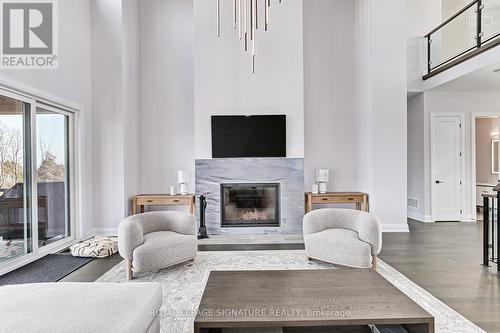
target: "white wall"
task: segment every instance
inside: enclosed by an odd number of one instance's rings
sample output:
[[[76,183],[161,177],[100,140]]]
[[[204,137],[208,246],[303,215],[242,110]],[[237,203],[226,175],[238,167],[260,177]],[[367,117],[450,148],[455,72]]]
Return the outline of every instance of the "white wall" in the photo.
[[[22,87],[39,92],[43,95],[47,95],[66,102],[79,105],[82,109],[78,116],[80,125],[79,138],[79,159],[81,163],[79,170],[81,178],[80,208],[82,224],[80,234],[85,234],[92,229],[93,213],[93,201],[94,191],[92,183],[93,175],[92,150],[92,132],[91,81],[90,0],[65,0],[58,2],[59,12],[59,68],[54,70],[0,70],[0,81],[15,82]]]
[[[194,192],[194,116],[193,37],[193,2],[189,0],[140,0],[140,68],[141,72],[140,163],[139,193],[167,193],[170,185],[177,185],[176,171],[182,169],[190,170],[192,179],[191,188]]]
[[[210,158],[210,114],[288,114],[288,157],[305,157],[309,189],[315,167],[329,167],[334,171],[331,190],[366,190],[370,195],[371,210],[383,220],[385,230],[406,230],[406,187],[405,30],[391,27],[404,24],[407,7],[396,0],[374,6],[371,0],[359,0],[357,6],[349,0],[291,0],[272,6],[270,32],[258,32],[256,72],[252,76],[250,59],[228,25],[230,20],[223,20],[222,38],[215,37],[214,3],[203,0],[140,0],[80,1],[68,0],[61,3],[61,50],[60,69],[56,71],[18,72],[6,75],[82,105],[93,113],[83,112],[84,132],[82,199],[87,229],[114,230],[129,208],[127,202],[131,194],[139,192],[167,192],[168,186],[176,183],[176,169],[189,169],[194,174],[194,158]],[[225,8],[223,17],[230,18],[229,8]],[[388,19],[387,12],[400,13]],[[353,32],[355,13],[359,15]],[[133,52],[139,42],[140,53]]]
[[[106,230],[116,228],[125,215],[124,186],[125,173],[124,164],[124,102],[123,97],[122,18],[122,4],[121,0],[105,1],[93,0],[91,4],[92,12],[92,85],[93,135],[94,174],[93,183],[95,216],[93,220],[94,228]]]
[[[472,2],[468,0],[441,0],[442,4],[442,19],[443,21],[449,18]]]
[[[81,188],[80,197],[81,227],[80,234],[85,235],[97,230],[105,233],[116,228],[118,224],[127,213],[127,201],[131,193],[136,193],[137,168],[134,164],[136,158],[138,101],[137,85],[138,65],[137,42],[137,36],[133,33],[138,30],[138,0],[89,1],[75,0],[59,1],[59,68],[55,70],[38,70],[34,71],[16,70],[1,71],[1,79],[14,80],[23,85],[32,86],[36,90],[72,104],[79,104],[82,108],[79,117],[79,136],[80,140],[79,165]]]
[[[442,0],[407,0],[407,38],[422,37],[438,26],[443,20],[443,9]],[[450,0],[454,2],[458,0]]]
[[[248,115],[255,114],[287,114],[287,157],[304,157],[304,107],[303,54],[303,0],[289,0],[274,4],[271,9],[270,28],[268,33],[259,28],[256,41],[256,74],[251,74],[251,57],[242,50],[242,45],[232,27],[232,6],[222,6],[222,38],[217,38],[216,31],[215,1],[194,0],[194,69],[195,87],[194,91],[195,155],[196,159],[211,158],[211,115],[236,114]]]
[[[408,87],[408,92],[421,91],[422,79],[422,75],[426,73],[427,67],[427,40],[423,37],[442,22],[442,0],[407,0],[407,39],[408,51],[407,55]]]
[[[466,202],[464,211],[465,215],[465,220],[472,220],[475,214],[475,208],[473,207],[472,170],[472,152],[471,145],[472,141],[471,134],[471,113],[488,112],[500,112],[500,95],[497,91],[483,92],[455,91],[457,92],[430,92],[426,93],[426,102],[425,125],[430,127],[430,113],[435,112],[462,112],[465,116],[464,128],[465,142],[465,161],[467,161],[465,168],[465,188],[466,194],[465,198]],[[430,194],[430,181],[426,183],[426,193]],[[430,144],[426,146],[426,156],[430,156]],[[430,171],[430,157],[426,163],[426,169]],[[426,208],[427,214],[430,214],[430,206]]]
[[[95,207],[94,230],[98,233],[114,233],[122,219],[129,214],[131,206],[130,197],[139,192],[139,157],[140,141],[139,130],[141,99],[139,88],[140,59],[139,48],[139,0],[119,0],[105,1],[93,0],[92,5],[92,88],[94,155],[94,192]]]
[[[123,86],[124,138],[124,192],[125,210],[126,216],[131,210],[131,197],[139,192],[139,184],[140,162],[139,150],[140,146],[139,126],[140,118],[140,52],[139,33],[140,29],[139,22],[139,0],[122,0],[123,41],[122,45],[123,63]]]
[[[357,4],[358,20],[356,25],[357,47],[357,74],[356,72],[358,122],[360,126],[358,138],[358,172],[360,176],[360,189],[370,194],[370,210],[380,218],[386,230],[408,231],[407,220],[407,135],[406,68],[406,40],[407,34],[405,29],[394,29],[394,27],[404,27],[406,23],[406,2],[397,0],[382,1],[366,0],[358,0]]]
[[[408,217],[414,219],[421,221],[425,220],[424,202],[425,198],[424,189],[424,181],[425,177],[424,170],[424,110],[424,94],[420,94],[408,99],[408,149],[408,198],[418,199],[418,208],[408,207]]]
[[[356,150],[357,138],[354,73],[355,59],[352,55],[355,51],[354,39],[355,3],[351,0],[306,0],[304,4],[304,73],[305,181],[306,190],[310,192],[313,181],[315,169],[328,167],[333,172],[332,179],[329,185],[329,190],[342,191],[351,191],[357,189],[357,155]]]
[[[408,173],[409,183],[424,183],[423,217],[422,221],[428,222],[432,221],[431,200],[431,181],[430,177],[431,165],[430,156],[431,144],[430,137],[431,113],[444,113],[448,112],[459,113],[463,113],[464,117],[464,122],[463,124],[465,145],[463,155],[466,162],[464,171],[465,175],[464,182],[465,199],[464,216],[464,221],[470,221],[475,218],[474,195],[473,185],[475,181],[474,176],[475,176],[472,156],[472,124],[471,119],[473,114],[489,113],[500,112],[500,94],[495,91],[431,91],[423,94],[424,102],[423,119],[424,135],[423,140],[424,150],[423,163],[424,171],[422,180],[422,173]],[[422,144],[415,140],[409,141],[408,151],[412,153],[417,144]],[[413,126],[422,126],[413,124]]]
[[[475,142],[476,152],[476,184],[495,185],[498,183],[498,174],[492,174],[492,160],[493,156],[492,151],[492,140],[498,140],[498,136],[499,130],[497,118],[476,118],[476,138]]]

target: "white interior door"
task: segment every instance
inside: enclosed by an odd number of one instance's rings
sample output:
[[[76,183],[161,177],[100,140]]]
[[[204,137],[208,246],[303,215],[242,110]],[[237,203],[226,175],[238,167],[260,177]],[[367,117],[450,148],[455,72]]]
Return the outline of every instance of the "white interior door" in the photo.
[[[460,116],[434,116],[432,123],[432,131],[433,135],[432,144],[432,153],[431,190],[433,219],[436,221],[460,221],[462,218],[462,156],[462,128]]]

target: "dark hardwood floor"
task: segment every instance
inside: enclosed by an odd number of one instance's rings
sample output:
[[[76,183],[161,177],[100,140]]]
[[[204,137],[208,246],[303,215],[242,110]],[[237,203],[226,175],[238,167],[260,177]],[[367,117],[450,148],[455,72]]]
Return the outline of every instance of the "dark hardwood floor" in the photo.
[[[409,221],[411,233],[390,233],[384,234],[384,244],[380,258],[445,303],[488,332],[500,332],[500,276],[496,270],[496,264],[489,268],[481,266],[482,256],[481,248],[482,244],[482,223],[461,223],[445,222],[424,224],[419,222]]]
[[[59,281],[60,282],[93,282],[105,273],[118,264],[123,261],[123,260],[118,253],[106,258],[95,259],[88,263],[84,266],[76,270]]]
[[[494,332],[500,333],[500,276],[496,271],[495,265],[489,268],[481,266],[482,223],[432,223],[426,224],[413,221],[409,221],[411,233],[385,233],[383,249],[380,258],[422,287],[489,333]],[[80,269],[67,276],[63,281],[94,281],[112,267],[121,261],[119,254],[106,259],[94,260]],[[212,248],[207,247],[203,250],[231,250],[225,246],[216,246]],[[238,250],[248,250],[259,249],[248,246]],[[264,248],[269,250],[269,245]]]

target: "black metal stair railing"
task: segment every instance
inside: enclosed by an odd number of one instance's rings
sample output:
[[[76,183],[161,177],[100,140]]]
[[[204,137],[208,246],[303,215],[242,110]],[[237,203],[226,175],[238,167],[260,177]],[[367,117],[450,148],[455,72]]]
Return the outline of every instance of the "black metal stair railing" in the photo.
[[[497,194],[483,194],[483,265],[489,267],[491,262],[497,264],[497,269],[500,273],[499,252],[500,254],[500,222],[500,211],[499,207],[500,201],[500,183],[494,189]]]
[[[430,32],[425,37],[427,41],[427,74],[422,78],[427,79],[447,69],[457,65],[479,54],[500,44],[500,6],[496,0],[474,0]]]

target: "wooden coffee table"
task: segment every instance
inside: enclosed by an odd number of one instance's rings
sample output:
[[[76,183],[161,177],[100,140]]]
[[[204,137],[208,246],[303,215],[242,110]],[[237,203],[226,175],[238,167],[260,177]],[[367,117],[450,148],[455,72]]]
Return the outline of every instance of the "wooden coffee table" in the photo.
[[[434,333],[434,318],[404,294],[373,270],[336,269],[330,270],[264,271],[211,271],[194,324],[194,332],[220,332],[221,328],[258,327],[342,327],[374,325],[403,325],[409,333]]]

